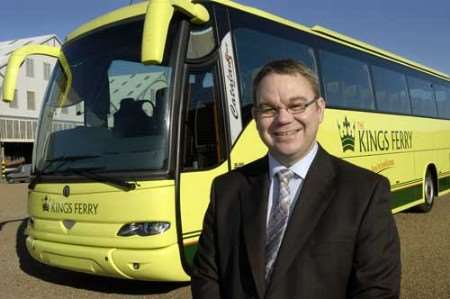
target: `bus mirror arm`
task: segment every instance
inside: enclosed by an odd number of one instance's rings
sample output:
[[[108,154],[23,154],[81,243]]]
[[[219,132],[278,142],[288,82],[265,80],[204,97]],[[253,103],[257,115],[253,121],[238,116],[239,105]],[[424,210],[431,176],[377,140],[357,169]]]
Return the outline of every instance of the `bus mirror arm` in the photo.
[[[210,17],[208,12],[204,6],[200,4],[195,4],[188,0],[152,0],[148,3],[145,19],[142,41],[141,58],[141,62],[144,64],[158,64],[162,63],[168,33],[169,25],[175,10],[190,17],[192,23],[201,24],[208,22]]]
[[[6,102],[10,102],[14,100],[14,96],[17,82],[17,79],[20,67],[26,58],[31,55],[42,55],[59,58],[61,52],[60,48],[44,45],[26,45],[14,51],[9,58],[6,70],[3,86],[3,100]]]

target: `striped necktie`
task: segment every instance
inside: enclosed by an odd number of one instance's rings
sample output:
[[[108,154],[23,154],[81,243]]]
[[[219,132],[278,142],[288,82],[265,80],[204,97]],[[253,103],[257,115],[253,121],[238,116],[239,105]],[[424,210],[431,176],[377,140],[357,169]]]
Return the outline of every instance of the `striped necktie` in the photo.
[[[278,197],[273,197],[274,201],[270,213],[268,225],[266,229],[265,258],[266,262],[265,269],[265,279],[268,284],[273,268],[281,243],[287,223],[289,215],[290,203],[290,198],[289,181],[295,176],[294,172],[286,168],[281,170],[276,174],[279,180],[279,193]]]

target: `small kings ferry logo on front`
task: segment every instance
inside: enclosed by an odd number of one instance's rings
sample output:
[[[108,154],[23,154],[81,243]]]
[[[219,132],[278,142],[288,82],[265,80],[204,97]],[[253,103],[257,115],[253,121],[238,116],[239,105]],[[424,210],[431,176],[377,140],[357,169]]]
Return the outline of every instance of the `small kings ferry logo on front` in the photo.
[[[42,200],[42,210],[43,212],[59,214],[83,215],[91,215],[96,216],[99,210],[99,203],[70,202],[65,201],[63,202],[50,200],[46,195]]]

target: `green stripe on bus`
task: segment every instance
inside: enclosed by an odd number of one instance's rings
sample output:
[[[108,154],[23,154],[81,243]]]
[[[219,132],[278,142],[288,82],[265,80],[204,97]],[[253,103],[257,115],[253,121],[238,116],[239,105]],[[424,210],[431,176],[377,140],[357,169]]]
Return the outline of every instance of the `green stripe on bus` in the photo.
[[[420,185],[413,186],[399,190],[393,191],[392,194],[391,209],[394,209],[412,202],[422,198],[422,184],[418,184]]]
[[[183,239],[186,239],[200,236],[201,232],[201,230],[196,230],[198,231],[187,232],[189,233],[183,233]]]
[[[198,244],[196,243],[194,244],[185,245],[184,248],[185,259],[190,266],[194,265],[193,264],[193,261],[195,254],[197,250]]]
[[[443,191],[444,190],[450,189],[450,177],[443,177],[445,178],[440,178],[439,181],[439,192]]]

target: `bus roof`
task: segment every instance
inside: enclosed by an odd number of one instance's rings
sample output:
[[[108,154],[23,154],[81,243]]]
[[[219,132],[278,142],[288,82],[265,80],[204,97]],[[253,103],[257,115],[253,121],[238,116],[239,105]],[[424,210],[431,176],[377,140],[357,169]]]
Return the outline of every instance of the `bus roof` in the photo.
[[[123,20],[139,16],[145,14],[148,5],[147,1],[146,1],[135,4],[130,5],[117,9],[105,14],[98,17],[80,26],[66,36],[65,42],[72,40],[81,36],[89,32],[107,25]]]
[[[423,65],[390,52],[364,42],[318,25],[312,27],[308,27],[256,8],[240,4],[236,2],[228,0],[203,0],[199,1],[193,1],[200,3],[213,2],[242,11],[286,25],[335,42],[379,57],[393,61],[440,78],[446,80],[450,81],[450,77],[445,73]],[[147,9],[148,1],[144,1],[137,4],[126,6],[110,12],[82,25],[72,32],[66,37],[65,41],[70,41],[86,33],[109,24],[130,18],[136,17],[145,14]]]

